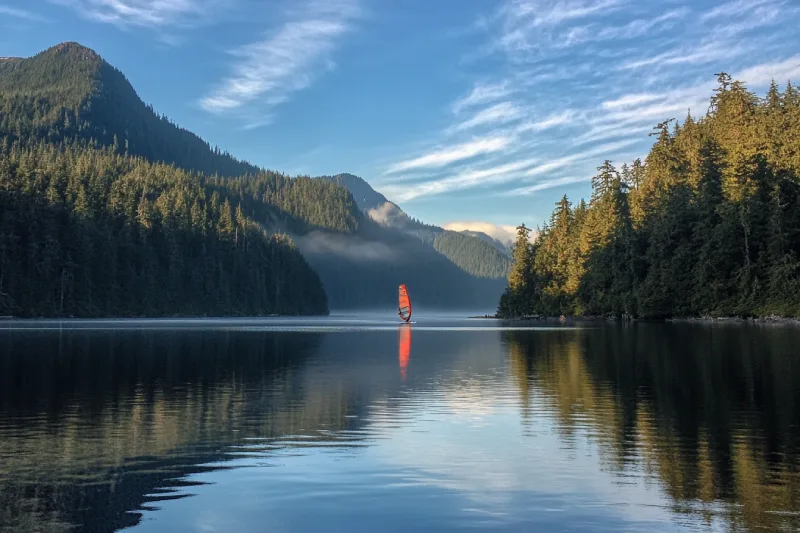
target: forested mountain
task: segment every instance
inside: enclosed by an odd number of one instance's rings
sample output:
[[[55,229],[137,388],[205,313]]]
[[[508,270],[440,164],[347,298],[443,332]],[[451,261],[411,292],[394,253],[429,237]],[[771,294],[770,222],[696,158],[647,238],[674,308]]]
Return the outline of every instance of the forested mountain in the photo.
[[[363,214],[349,190],[335,181],[291,177],[261,169],[213,149],[193,134],[174,125],[143,104],[123,75],[90,50],[75,43],[63,43],[29,59],[0,59],[0,266],[0,313],[24,316],[138,316],[204,314],[326,313],[328,308],[394,307],[398,283],[407,283],[417,306],[445,308],[485,308],[503,292],[504,280],[479,278],[466,273],[419,239],[380,225]]]
[[[618,170],[607,160],[593,179],[592,199],[573,205],[564,196],[533,246],[527,243],[528,228],[520,225],[508,287],[499,304],[499,315],[510,316],[528,313],[657,317],[684,316],[763,316],[771,314],[800,317],[800,92],[789,83],[782,93],[774,82],[764,98],[760,98],[722,72],[707,115],[698,119],[689,115],[682,124],[660,123],[655,130],[656,140],[644,163],[638,160]]]
[[[118,152],[145,157],[150,161],[172,163],[184,169],[230,176],[259,171],[259,169],[211,146],[191,132],[177,126],[142,102],[124,75],[92,50],[76,43],[68,42],[50,48],[30,58],[15,58],[0,60],[0,140],[29,142],[95,141],[99,146],[114,146]]]
[[[507,277],[509,261],[505,247],[484,234],[485,238],[465,232],[453,232],[434,225],[429,225],[410,217],[398,206],[373,189],[365,180],[351,174],[340,174],[335,176],[323,176],[321,179],[335,182],[347,188],[355,199],[360,209],[372,220],[384,227],[393,229],[414,237],[431,247],[465,272],[476,277],[501,279]]]
[[[434,249],[449,259],[464,270],[480,277],[497,278],[504,278],[508,275],[509,258],[495,247],[476,237],[453,231],[443,231],[434,238],[433,245]]]
[[[42,144],[26,147],[15,144],[0,151],[0,313],[21,316],[121,316],[319,314],[327,313],[326,297],[319,278],[285,235],[269,234],[243,212],[242,204],[230,202],[236,196],[223,188],[207,187],[199,176],[162,164],[153,164],[139,158],[77,146],[58,147]]]

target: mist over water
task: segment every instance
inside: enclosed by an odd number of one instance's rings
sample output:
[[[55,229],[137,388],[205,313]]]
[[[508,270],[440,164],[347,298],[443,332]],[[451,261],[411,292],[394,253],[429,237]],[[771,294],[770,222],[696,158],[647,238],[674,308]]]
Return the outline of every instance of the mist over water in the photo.
[[[394,312],[366,316],[338,313],[322,318],[101,321],[3,321],[0,325],[0,531],[113,531],[130,527],[135,531],[460,531],[467,527],[499,531],[794,531],[800,527],[800,328],[785,326],[677,324],[581,325],[540,327],[415,312],[415,325],[399,325]]]

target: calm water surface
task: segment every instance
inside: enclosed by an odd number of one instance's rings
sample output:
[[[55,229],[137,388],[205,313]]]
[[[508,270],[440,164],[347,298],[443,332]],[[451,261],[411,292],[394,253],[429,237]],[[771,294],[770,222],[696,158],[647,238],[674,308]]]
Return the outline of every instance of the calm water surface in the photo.
[[[0,322],[0,531],[32,531],[251,532],[334,531],[349,532],[464,531],[797,531],[800,527],[800,327],[702,324],[567,325],[522,328],[495,321],[416,317],[417,325],[401,326],[388,317],[336,317],[309,320]]]

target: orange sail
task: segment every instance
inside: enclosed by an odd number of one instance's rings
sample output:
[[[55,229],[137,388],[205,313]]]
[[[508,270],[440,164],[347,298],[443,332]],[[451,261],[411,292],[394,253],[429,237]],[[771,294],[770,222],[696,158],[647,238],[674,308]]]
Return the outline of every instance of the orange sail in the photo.
[[[401,319],[407,322],[409,322],[411,315],[412,309],[410,300],[407,291],[406,286],[402,283],[399,287],[399,302],[398,313]]]

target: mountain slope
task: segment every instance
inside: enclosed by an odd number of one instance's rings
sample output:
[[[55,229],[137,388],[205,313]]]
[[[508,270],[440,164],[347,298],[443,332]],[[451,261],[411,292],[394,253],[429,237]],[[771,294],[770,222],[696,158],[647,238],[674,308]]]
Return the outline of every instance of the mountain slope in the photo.
[[[433,248],[464,270],[476,276],[482,277],[503,279],[507,277],[510,261],[509,257],[501,252],[495,247],[474,236],[446,230],[436,236],[433,242]]]
[[[0,130],[9,141],[45,141],[51,143],[78,141],[84,143],[93,141],[102,146],[117,146],[119,151],[144,157],[152,161],[162,161],[189,170],[232,176],[259,171],[257,167],[237,159],[214,148],[194,134],[170,122],[166,117],[157,115],[152,108],[141,101],[133,87],[121,72],[103,60],[96,52],[77,43],[67,42],[50,48],[30,58],[13,58],[0,61]]]
[[[507,244],[481,231],[466,230],[462,230],[457,233],[475,237],[489,244],[505,255],[510,255],[510,246],[512,243]]]
[[[508,248],[487,235],[464,232],[457,232],[446,230],[437,226],[428,225],[410,217],[398,206],[373,189],[364,179],[350,174],[340,174],[336,176],[324,176],[319,179],[333,181],[347,188],[356,200],[359,208],[371,219],[383,227],[403,232],[416,238],[431,247],[465,272],[473,276],[500,279],[505,279],[509,266]]]
[[[387,202],[387,198],[376,191],[363,179],[348,173],[343,173],[333,176],[322,176],[321,178],[329,180],[338,184],[349,190],[361,210],[365,211],[376,208]]]

